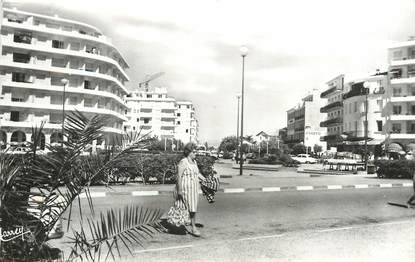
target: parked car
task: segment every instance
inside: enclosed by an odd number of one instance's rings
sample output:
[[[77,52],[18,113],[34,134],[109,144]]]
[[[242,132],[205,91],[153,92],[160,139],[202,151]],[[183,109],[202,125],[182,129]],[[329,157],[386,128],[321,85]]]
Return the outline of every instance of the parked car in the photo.
[[[301,163],[302,164],[312,164],[317,163],[317,159],[310,156],[311,155],[305,154],[299,154],[299,155],[292,157],[292,159],[297,161]]]

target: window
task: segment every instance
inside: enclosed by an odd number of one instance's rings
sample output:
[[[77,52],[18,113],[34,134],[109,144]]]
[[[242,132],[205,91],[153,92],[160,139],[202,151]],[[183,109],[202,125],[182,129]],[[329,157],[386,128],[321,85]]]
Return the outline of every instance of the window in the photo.
[[[85,98],[84,101],[84,106],[87,107],[93,107],[93,102],[91,98]]]
[[[92,89],[91,86],[90,81],[86,80],[84,82],[84,89]]]
[[[56,40],[52,40],[52,47],[55,48],[63,49],[64,47],[64,42],[62,41]]]
[[[186,133],[190,132],[188,131],[190,130],[186,129]]]
[[[356,121],[354,121],[354,131],[357,132],[358,126],[358,122]]]
[[[30,59],[30,55],[26,54],[18,53],[13,53],[13,62],[24,63],[29,63]]]
[[[11,111],[10,117],[10,121],[13,121],[18,122],[19,120],[19,112],[17,111]]]
[[[181,115],[181,113],[177,113],[177,116],[180,117]]]
[[[25,82],[25,74],[23,73],[16,72],[12,72],[12,81],[15,82]]]
[[[139,118],[138,119],[137,117],[136,122],[139,122]]]
[[[354,112],[357,112],[357,102],[354,102]]]
[[[159,96],[158,94],[158,98],[162,98],[162,97],[161,93]]]
[[[180,121],[177,121],[177,125],[180,125]]]
[[[401,114],[402,110],[402,106],[398,105],[394,105],[393,108],[393,113],[394,115]]]
[[[76,97],[70,97],[70,101],[69,101],[71,105],[77,105],[78,103],[78,98]]]
[[[394,88],[393,91],[393,96],[396,97],[397,97],[401,96],[402,92],[402,89],[400,88]]]
[[[152,95],[151,94],[147,94],[146,98],[147,97],[148,98],[152,98]]]
[[[38,55],[37,58],[37,60],[44,61],[46,60],[46,56],[44,55]]]
[[[377,131],[382,131],[382,129],[383,125],[382,120],[378,120],[376,121],[377,125]]]
[[[144,118],[144,124],[148,124],[150,121],[150,119],[148,118]]]
[[[31,33],[16,32],[14,35],[14,42],[21,43],[30,44],[32,39],[32,37]]]
[[[190,109],[190,107],[191,106],[187,105],[187,109]]]
[[[392,132],[395,133],[401,133],[401,124],[399,123],[395,123],[393,124],[392,125]]]

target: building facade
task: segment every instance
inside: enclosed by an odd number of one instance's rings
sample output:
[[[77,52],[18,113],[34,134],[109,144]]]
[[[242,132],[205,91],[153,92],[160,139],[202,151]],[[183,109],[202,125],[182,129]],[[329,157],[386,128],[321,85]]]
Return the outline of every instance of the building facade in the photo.
[[[20,145],[31,139],[31,128],[45,122],[42,136],[44,143],[56,143],[62,139],[61,126],[63,119],[63,103],[66,115],[76,110],[88,116],[95,115],[106,115],[109,120],[104,129],[105,141],[110,142],[113,137],[122,134],[122,124],[126,119],[124,113],[127,108],[123,98],[128,92],[123,84],[129,79],[125,71],[128,65],[116,47],[95,27],[76,21],[38,14],[3,8],[1,28],[1,45],[0,72],[1,88],[0,111],[0,140],[4,147],[8,145]],[[104,141],[95,141],[101,145]]]
[[[326,83],[328,87],[320,96],[322,99],[326,99],[326,105],[320,109],[320,112],[326,114],[326,118],[320,123],[320,127],[326,128],[327,134],[321,137],[321,140],[327,142],[327,149],[335,148],[342,143],[341,136],[343,132],[343,99],[344,79],[344,75],[340,75]]]
[[[176,138],[180,140],[184,143],[192,142],[198,145],[199,141],[198,138],[199,126],[198,121],[196,117],[195,109],[192,102],[188,101],[177,101],[176,105],[177,109],[176,114],[177,117],[176,122]]]
[[[320,137],[325,135],[325,129],[320,126],[321,115],[320,111],[323,101],[320,97],[318,90],[315,88],[311,94],[303,98],[301,104],[287,111],[287,133],[285,143],[292,144],[299,143],[303,143],[307,148],[309,152],[314,151],[314,146],[317,145],[321,146],[324,150],[326,148],[326,144],[324,141],[320,141]]]
[[[408,41],[399,43],[393,46],[388,49],[389,72],[390,86],[386,91],[387,95],[385,110],[386,123],[384,132],[386,137],[386,144],[389,145],[393,144],[401,150],[409,151],[415,148],[415,39],[411,37]]]
[[[179,140],[185,143],[191,142],[198,143],[198,122],[195,115],[195,109],[191,101],[176,101],[176,99],[168,96],[166,88],[153,87],[155,88],[140,88],[126,96],[125,100],[130,109],[127,112],[127,122],[124,123],[124,130],[128,132],[131,131],[141,131],[143,135],[149,133],[150,136],[155,136],[159,139],[174,139]]]
[[[125,98],[127,104],[130,108],[127,113],[127,121],[124,125],[124,131],[141,131],[143,135],[149,133],[150,136],[156,136],[160,139],[171,139],[175,137],[176,118],[176,99],[167,96],[167,88],[154,88],[150,89],[140,88],[138,90],[131,93]]]
[[[364,78],[358,79],[348,82],[345,86],[343,97],[343,145],[345,145],[345,149],[349,149],[363,146],[366,140],[367,144],[371,146],[379,145],[384,142],[385,138],[383,133],[384,131],[385,120],[383,114],[385,95],[388,84],[387,72],[377,72],[375,75]],[[366,131],[366,117],[367,119],[367,134]]]

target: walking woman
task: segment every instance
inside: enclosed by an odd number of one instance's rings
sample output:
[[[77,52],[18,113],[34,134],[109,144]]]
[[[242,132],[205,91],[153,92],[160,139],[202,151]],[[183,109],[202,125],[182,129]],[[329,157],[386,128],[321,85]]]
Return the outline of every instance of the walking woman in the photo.
[[[187,213],[189,211],[191,228],[188,232],[194,236],[199,237],[201,235],[199,231],[196,227],[196,216],[198,204],[199,196],[200,181],[204,181],[206,179],[199,172],[197,164],[195,160],[196,157],[195,152],[196,146],[192,143],[187,143],[184,148],[184,158],[179,162],[178,167],[177,180],[175,189],[173,193],[174,199],[175,199],[174,208],[185,209]],[[179,216],[176,217],[181,221],[178,223],[173,218],[173,221],[176,225],[181,223],[182,222],[186,224],[187,221]]]

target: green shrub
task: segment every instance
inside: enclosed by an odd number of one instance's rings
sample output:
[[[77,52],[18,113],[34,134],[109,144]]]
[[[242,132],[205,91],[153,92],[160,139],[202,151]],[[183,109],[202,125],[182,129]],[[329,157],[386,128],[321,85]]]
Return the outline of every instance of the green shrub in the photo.
[[[408,179],[412,179],[415,168],[415,161],[411,160],[378,160],[374,162],[377,170],[377,176],[380,178],[393,178]]]

